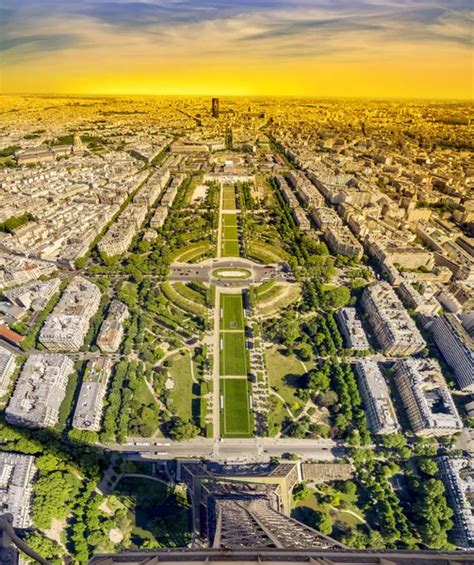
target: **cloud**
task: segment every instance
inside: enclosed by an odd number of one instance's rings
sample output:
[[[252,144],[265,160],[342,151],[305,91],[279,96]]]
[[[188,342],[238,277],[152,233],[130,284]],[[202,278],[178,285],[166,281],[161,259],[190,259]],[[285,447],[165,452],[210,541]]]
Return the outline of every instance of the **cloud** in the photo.
[[[134,56],[150,59],[150,53],[160,52],[162,56],[195,58],[227,55],[236,58],[247,55],[262,59],[274,56],[291,60],[300,58],[362,55],[375,56],[382,50],[396,49],[402,45],[422,45],[445,44],[467,49],[472,45],[472,28],[473,18],[470,2],[466,0],[443,0],[439,2],[424,0],[139,0],[4,0],[0,12],[0,27],[4,48],[11,53],[18,52],[22,59],[39,57],[52,51],[60,52],[68,48],[80,48],[85,51],[109,51],[120,58],[128,48]]]

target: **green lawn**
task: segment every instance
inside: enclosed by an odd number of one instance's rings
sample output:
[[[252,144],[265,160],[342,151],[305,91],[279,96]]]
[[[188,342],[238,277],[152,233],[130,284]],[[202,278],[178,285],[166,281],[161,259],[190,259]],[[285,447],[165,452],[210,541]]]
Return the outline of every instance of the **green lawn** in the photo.
[[[222,437],[251,437],[253,429],[252,418],[249,403],[249,389],[247,379],[220,379],[220,390],[223,397],[223,408],[221,412],[221,433]]]
[[[237,226],[224,226],[223,231],[223,239],[228,240],[237,240],[238,238],[238,233]]]
[[[225,257],[239,257],[240,253],[239,248],[239,244],[237,240],[223,240],[222,251],[222,256]]]
[[[284,399],[290,409],[294,413],[299,411],[304,406],[304,402],[295,395],[298,388],[298,384],[299,377],[306,373],[302,364],[294,355],[285,356],[280,353],[275,346],[265,352],[266,362],[270,386]],[[315,365],[310,362],[306,364],[308,370]]]
[[[223,214],[222,217],[222,222],[224,227],[233,226],[237,226],[237,215],[233,213],[234,214]]]
[[[184,419],[192,419],[192,389],[191,362],[188,352],[183,355],[178,353],[170,358],[172,364],[169,369],[169,374],[174,382],[174,387],[170,392],[170,397],[172,404],[177,410],[177,414]]]
[[[238,376],[247,376],[247,369],[245,343],[245,337],[243,332],[222,332],[220,335],[222,346],[220,353],[220,372],[221,376],[233,375]]]
[[[243,330],[244,328],[243,305],[242,294],[221,294],[220,297],[221,319],[221,330]]]
[[[234,186],[224,186],[223,191],[223,209],[230,210],[235,210],[236,208],[236,202],[235,191]]]

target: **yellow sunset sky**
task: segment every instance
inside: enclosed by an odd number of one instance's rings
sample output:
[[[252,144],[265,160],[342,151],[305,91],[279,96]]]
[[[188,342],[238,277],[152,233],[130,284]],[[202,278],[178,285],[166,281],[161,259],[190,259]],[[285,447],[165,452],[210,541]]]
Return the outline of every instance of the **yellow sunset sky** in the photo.
[[[55,0],[4,0],[1,5],[1,89],[3,93],[67,93],[90,94],[276,95],[437,98],[473,98],[473,15],[471,2],[454,0],[438,2],[419,0],[382,1],[272,0],[206,0],[130,1],[113,0],[59,1]]]

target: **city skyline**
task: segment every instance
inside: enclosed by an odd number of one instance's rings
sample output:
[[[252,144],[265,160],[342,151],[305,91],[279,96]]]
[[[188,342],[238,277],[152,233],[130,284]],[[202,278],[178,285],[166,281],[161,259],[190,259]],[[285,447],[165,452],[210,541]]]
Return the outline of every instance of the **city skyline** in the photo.
[[[221,0],[164,2],[159,1],[137,2],[92,0],[78,3],[50,0],[39,3],[34,0],[7,1],[2,8],[2,39],[0,48],[4,55],[1,74],[2,92],[108,95],[157,95],[280,96],[442,99],[472,99],[472,11],[465,1],[427,2],[423,0],[337,2],[294,0],[290,2],[251,0],[243,3]]]

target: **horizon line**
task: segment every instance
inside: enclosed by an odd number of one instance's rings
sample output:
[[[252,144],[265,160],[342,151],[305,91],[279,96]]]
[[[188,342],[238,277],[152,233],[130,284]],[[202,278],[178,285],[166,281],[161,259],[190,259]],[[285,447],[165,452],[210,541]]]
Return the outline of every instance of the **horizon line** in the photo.
[[[299,99],[334,100],[371,100],[376,101],[380,100],[389,101],[405,100],[416,101],[434,101],[457,102],[469,102],[474,104],[474,96],[451,98],[444,97],[404,96],[385,96],[381,95],[377,96],[361,95],[348,96],[344,95],[325,95],[327,96],[303,94],[299,95],[281,94],[221,94],[217,93],[197,94],[171,93],[173,94],[155,93],[90,93],[58,92],[0,92],[0,97],[13,96],[22,96],[45,97],[51,96],[58,97],[99,97],[103,98],[112,97],[135,97],[174,98],[178,97],[187,98],[210,98],[214,97],[225,98],[273,98],[290,99],[294,98]]]

